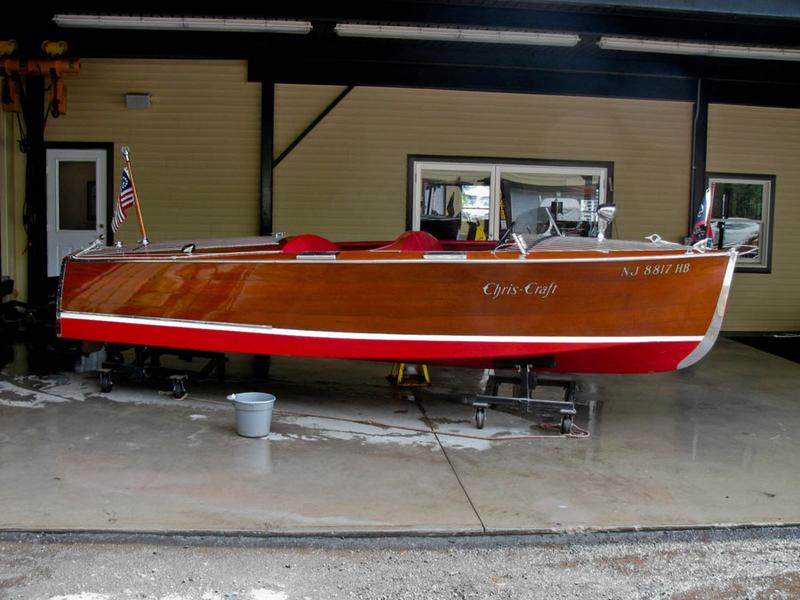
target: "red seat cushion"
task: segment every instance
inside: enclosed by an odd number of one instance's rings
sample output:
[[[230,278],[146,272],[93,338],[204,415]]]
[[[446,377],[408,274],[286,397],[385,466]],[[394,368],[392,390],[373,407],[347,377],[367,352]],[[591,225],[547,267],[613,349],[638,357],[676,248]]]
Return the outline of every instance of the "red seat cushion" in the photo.
[[[293,236],[287,239],[281,248],[282,252],[296,254],[306,252],[321,252],[338,251],[338,246],[332,242],[320,236],[312,234],[302,234],[304,235]]]
[[[429,233],[421,231],[406,231],[390,244],[378,249],[379,250],[407,251],[411,252],[442,251],[443,248],[439,240]]]

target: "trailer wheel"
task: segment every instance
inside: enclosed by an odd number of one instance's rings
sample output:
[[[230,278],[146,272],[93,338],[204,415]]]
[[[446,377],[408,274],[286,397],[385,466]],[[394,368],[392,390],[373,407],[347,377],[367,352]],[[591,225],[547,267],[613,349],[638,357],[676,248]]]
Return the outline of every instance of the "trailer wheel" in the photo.
[[[186,383],[186,375],[173,375],[171,378],[173,387],[172,392],[173,398],[177,399],[181,399],[186,396],[187,392]]]
[[[485,424],[486,414],[484,407],[477,407],[475,414],[475,421],[477,429],[483,429]]]
[[[571,433],[573,422],[571,416],[564,416],[561,421],[560,430],[562,434],[567,434]]]
[[[110,372],[99,372],[99,380],[101,392],[107,393],[111,392],[113,388],[113,384]]]

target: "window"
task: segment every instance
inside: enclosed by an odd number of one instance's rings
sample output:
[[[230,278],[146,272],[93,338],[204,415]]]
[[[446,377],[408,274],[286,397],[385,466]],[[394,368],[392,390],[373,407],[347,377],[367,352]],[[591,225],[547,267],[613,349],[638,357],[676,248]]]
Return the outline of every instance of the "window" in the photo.
[[[737,263],[737,271],[770,272],[771,264],[771,248],[772,214],[774,202],[775,177],[725,174],[709,174],[708,184],[712,190],[712,218],[713,246],[720,249],[740,247],[740,256]]]
[[[412,185],[410,219],[412,228],[427,231],[441,239],[499,239],[512,225],[515,232],[536,233],[549,228],[551,216],[562,232],[568,235],[588,236],[595,225],[597,206],[611,201],[608,186],[612,163],[558,163],[547,161],[516,161],[468,159],[446,159],[411,157],[409,162]]]

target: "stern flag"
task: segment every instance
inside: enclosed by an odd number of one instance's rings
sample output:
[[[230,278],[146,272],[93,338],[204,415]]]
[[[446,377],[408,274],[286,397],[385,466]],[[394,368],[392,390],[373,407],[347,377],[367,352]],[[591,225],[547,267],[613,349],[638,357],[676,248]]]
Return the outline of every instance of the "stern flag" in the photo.
[[[112,229],[116,234],[126,217],[127,209],[134,204],[135,198],[129,171],[127,167],[123,169],[121,181],[120,193],[114,208],[114,213],[112,221]]]

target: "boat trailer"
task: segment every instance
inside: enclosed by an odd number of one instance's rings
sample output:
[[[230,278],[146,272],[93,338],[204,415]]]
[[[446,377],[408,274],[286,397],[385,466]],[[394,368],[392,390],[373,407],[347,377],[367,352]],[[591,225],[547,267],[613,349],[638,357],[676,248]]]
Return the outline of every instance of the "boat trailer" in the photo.
[[[106,344],[107,359],[103,363],[101,368],[97,369],[101,391],[105,394],[113,390],[113,374],[124,374],[137,381],[143,381],[167,378],[171,382],[173,398],[182,399],[187,394],[187,383],[190,378],[194,380],[203,380],[215,375],[220,383],[225,379],[227,359],[223,353],[185,350],[148,346],[133,346],[134,354],[133,361],[126,363],[121,350],[131,347],[112,344]],[[198,370],[194,371],[168,368],[161,365],[161,358],[168,355],[175,356],[185,362],[192,362],[195,358],[208,361]]]
[[[520,412],[537,412],[545,414],[555,414],[560,416],[560,430],[563,435],[571,432],[576,411],[575,407],[577,384],[575,380],[542,375],[536,372],[533,364],[518,364],[512,369],[490,369],[483,394],[475,395],[472,404],[475,409],[475,424],[478,429],[482,429],[486,421],[486,409],[501,406],[509,406]],[[564,393],[563,400],[552,400],[532,397],[532,395],[537,386],[562,388]],[[498,396],[500,385],[505,383],[514,385],[514,396]]]

